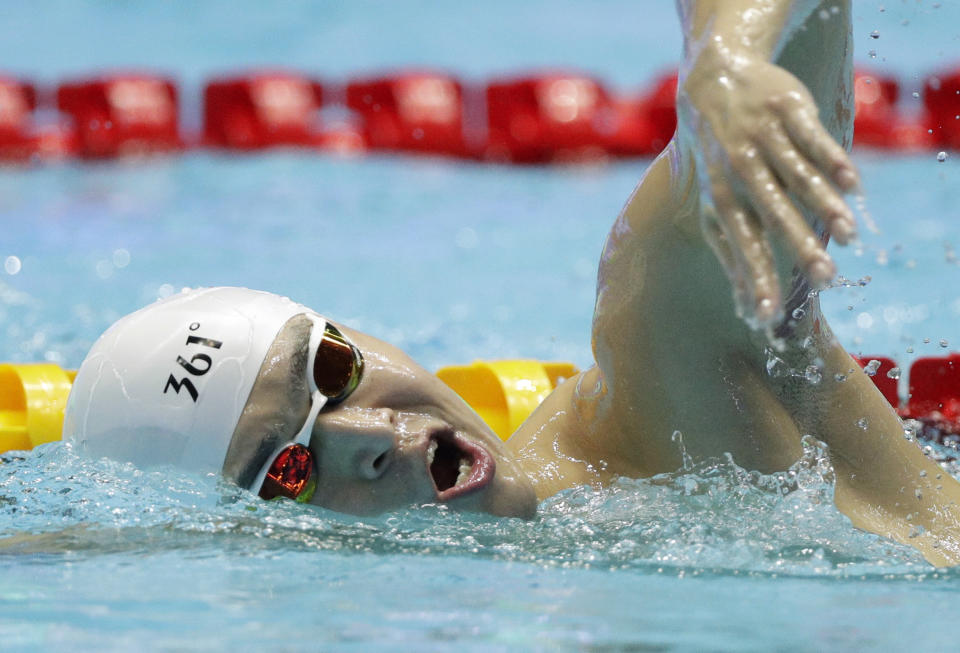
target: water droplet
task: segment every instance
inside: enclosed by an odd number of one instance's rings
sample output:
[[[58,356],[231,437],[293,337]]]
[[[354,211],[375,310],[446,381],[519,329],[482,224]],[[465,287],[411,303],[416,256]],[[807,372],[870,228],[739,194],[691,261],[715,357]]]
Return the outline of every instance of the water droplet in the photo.
[[[843,374],[839,373],[838,373],[834,375],[834,378],[836,382],[844,382],[847,378],[847,376]]]
[[[862,417],[856,421],[856,426],[862,430],[867,430],[869,423],[866,417]]]
[[[910,354],[914,353],[914,347],[912,346],[908,346],[905,351],[906,351],[906,353]]]
[[[893,379],[899,379],[902,373],[900,367],[894,367],[887,371],[887,377]]]
[[[766,363],[766,370],[768,375],[773,376],[780,376],[780,369],[783,365],[783,361],[773,353],[772,348],[767,350],[768,357]]]
[[[130,264],[131,256],[128,250],[121,248],[114,251],[112,257],[113,265],[117,268],[123,268]]]
[[[879,32],[878,30],[874,30],[870,33],[870,37],[874,39],[879,39]]]
[[[105,259],[97,262],[95,268],[97,276],[101,279],[107,279],[113,275],[114,268],[111,262]]]
[[[16,256],[11,255],[6,258],[4,262],[4,269],[7,274],[12,276],[18,274],[22,268],[22,261]]]
[[[917,426],[913,423],[906,423],[903,429],[904,439],[912,443],[915,439],[917,431]]]
[[[927,475],[927,474],[926,470],[920,470],[919,475],[921,478],[925,478]]]
[[[947,348],[949,344],[947,340],[945,339],[940,339],[939,342],[939,346],[942,348]]]
[[[805,315],[805,310],[801,307],[796,307],[792,312],[792,317],[797,320],[802,319]]]
[[[923,337],[923,343],[925,344],[929,344],[931,341],[929,337],[925,337],[924,339]]]
[[[811,365],[806,368],[804,375],[806,380],[811,384],[815,385],[820,383],[822,376],[820,368],[815,365]]]
[[[923,534],[925,530],[922,526],[918,525],[913,525],[907,536],[910,538],[915,538]]]
[[[871,359],[863,369],[865,373],[869,376],[874,376],[877,372],[882,362],[876,359]]]
[[[938,162],[944,162],[948,159],[948,155],[946,151],[941,151],[939,152],[938,152],[936,157]]]
[[[677,443],[682,443],[682,432],[678,430],[676,430],[672,433],[671,440],[672,442]]]
[[[915,496],[918,500],[922,500],[923,496],[922,490],[920,488],[916,488],[918,489],[915,489]]]
[[[919,92],[918,91],[914,91],[912,94],[912,97],[915,98],[919,98],[920,96]]]

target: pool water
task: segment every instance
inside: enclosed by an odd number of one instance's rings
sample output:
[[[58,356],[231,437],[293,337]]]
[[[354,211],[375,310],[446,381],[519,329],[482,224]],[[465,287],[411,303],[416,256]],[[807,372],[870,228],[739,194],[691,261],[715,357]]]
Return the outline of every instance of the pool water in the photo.
[[[605,490],[575,489],[546,500],[533,522],[451,513],[436,505],[361,520],[287,502],[266,503],[219,480],[80,458],[61,443],[5,459],[0,471],[0,640],[3,650],[821,650],[882,649],[955,650],[960,631],[953,616],[960,588],[958,572],[932,569],[914,550],[853,529],[832,504],[831,469],[813,442],[804,458],[784,473],[762,476],[722,459],[646,480],[624,480]],[[232,284],[273,290],[400,346],[429,368],[481,358],[530,357],[588,363],[596,260],[610,224],[644,169],[644,160],[593,168],[507,168],[437,160],[384,157],[341,159],[287,151],[239,157],[197,152],[175,158],[0,170],[0,261],[15,255],[20,265],[0,271],[0,360],[51,361],[75,368],[99,333],[121,314],[185,286]],[[159,1],[140,5],[51,2],[41,29],[37,9],[6,7],[0,58],[16,72],[51,81],[70,74],[133,65],[166,68],[185,81],[187,114],[204,76],[253,64],[281,63],[338,77],[406,64],[435,64],[473,78],[549,64],[576,64],[623,88],[639,86],[672,61],[680,45],[669,3],[533,1],[516,10],[507,2],[449,6],[443,2],[290,4],[268,12],[257,3],[207,2],[195,17]],[[858,247],[834,250],[842,275],[858,283],[823,293],[830,322],[850,351],[892,356],[905,366],[915,357],[960,349],[960,269],[957,262],[957,153],[941,163],[932,152],[906,156],[859,152],[869,211],[879,228]],[[857,57],[916,83],[922,73],[960,58],[956,4],[856,2]]]

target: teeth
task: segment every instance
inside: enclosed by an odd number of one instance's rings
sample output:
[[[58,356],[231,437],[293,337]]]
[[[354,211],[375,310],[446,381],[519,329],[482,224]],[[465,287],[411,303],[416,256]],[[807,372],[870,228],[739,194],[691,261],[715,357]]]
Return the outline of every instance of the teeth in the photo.
[[[466,458],[462,458],[460,462],[458,476],[456,480],[455,485],[459,485],[463,482],[466,481],[469,475],[472,468],[470,460]]]
[[[427,465],[431,465],[434,461],[435,455],[438,445],[437,440],[431,440],[428,446],[426,453],[426,457]]]

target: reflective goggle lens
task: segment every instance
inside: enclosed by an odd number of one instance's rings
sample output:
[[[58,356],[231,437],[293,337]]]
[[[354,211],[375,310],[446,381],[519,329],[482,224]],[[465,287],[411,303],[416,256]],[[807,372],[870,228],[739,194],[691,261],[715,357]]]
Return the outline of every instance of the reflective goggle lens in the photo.
[[[281,451],[275,458],[265,477],[259,493],[260,497],[268,500],[278,497],[286,497],[301,502],[309,501],[315,488],[315,481],[312,477],[314,465],[312,452],[305,446],[298,444],[292,444]]]
[[[323,406],[344,400],[359,384],[363,369],[363,359],[359,350],[348,341],[336,327],[327,322],[313,358],[313,379],[315,384],[309,416],[295,439],[276,454],[266,471],[261,470],[257,478],[263,478],[259,492],[260,497],[267,500],[279,497],[286,497],[301,502],[310,501],[316,487],[316,480],[313,473],[315,466],[313,454],[308,446],[314,422]],[[314,320],[315,329],[320,318]]]
[[[313,374],[317,389],[332,402],[342,401],[356,388],[359,383],[363,367],[363,359],[358,349],[348,342],[339,330],[327,323],[322,340],[319,345],[314,359]]]

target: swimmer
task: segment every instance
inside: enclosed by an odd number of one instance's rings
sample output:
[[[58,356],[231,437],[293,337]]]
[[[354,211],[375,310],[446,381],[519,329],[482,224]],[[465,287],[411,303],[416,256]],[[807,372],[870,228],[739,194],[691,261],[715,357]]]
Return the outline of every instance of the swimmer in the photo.
[[[800,457],[805,434],[825,442],[836,473],[835,504],[856,526],[916,547],[936,566],[960,563],[960,485],[905,438],[898,416],[831,333],[815,293],[832,279],[836,269],[824,246],[830,238],[844,245],[855,238],[855,221],[842,196],[858,189],[858,174],[847,155],[853,130],[850,0],[678,0],[685,41],[679,86],[677,135],[653,163],[612,227],[600,261],[592,339],[595,365],[558,387],[505,444],[447,386],[396,348],[278,296],[235,288],[194,290],[160,302],[120,320],[96,343],[81,368],[67,406],[64,435],[81,451],[126,460],[218,473],[265,498],[284,496],[352,514],[374,514],[415,504],[442,503],[458,509],[529,518],[540,499],[580,484],[602,485],[619,476],[644,477],[676,470],[683,464],[676,431],[693,461],[730,454],[740,466],[767,472],[785,469]],[[806,373],[767,371],[774,355],[783,369]]]

